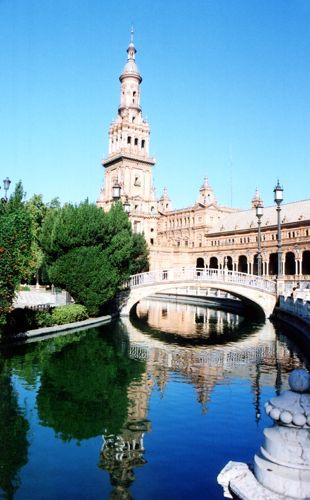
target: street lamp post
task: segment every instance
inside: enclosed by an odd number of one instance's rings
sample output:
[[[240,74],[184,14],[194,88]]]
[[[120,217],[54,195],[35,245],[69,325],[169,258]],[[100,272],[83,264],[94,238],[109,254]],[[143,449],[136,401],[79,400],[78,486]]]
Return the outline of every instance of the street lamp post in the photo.
[[[6,179],[3,180],[4,192],[5,190],[5,196],[0,200],[3,202],[7,202],[8,198],[7,197],[7,192],[10,186],[11,182],[11,181],[7,176]]]
[[[278,251],[277,249],[278,261],[278,266],[277,275],[278,279],[283,277],[282,264],[282,250],[281,227],[281,221],[280,217],[281,207],[281,203],[283,200],[283,188],[279,185],[279,179],[276,186],[274,189],[274,200],[277,205],[277,227],[278,225],[277,234],[277,243]]]
[[[258,230],[257,251],[257,272],[258,276],[261,276],[262,272],[262,264],[261,243],[261,219],[263,215],[263,205],[259,202],[256,207],[256,214],[258,226]]]

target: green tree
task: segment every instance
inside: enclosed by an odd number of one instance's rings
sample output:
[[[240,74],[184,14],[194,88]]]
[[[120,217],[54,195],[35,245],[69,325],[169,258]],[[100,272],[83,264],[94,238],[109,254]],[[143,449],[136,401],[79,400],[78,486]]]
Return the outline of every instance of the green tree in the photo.
[[[61,209],[50,211],[47,215],[42,230],[41,245],[47,256],[50,278],[55,285],[68,291],[75,301],[86,306],[90,315],[97,315],[104,304],[113,298],[120,287],[129,277],[132,272],[141,272],[147,268],[147,250],[144,238],[133,234],[127,214],[123,210],[121,204],[115,204],[107,214],[87,201],[77,206],[68,204]]]
[[[23,277],[27,272],[31,256],[32,230],[32,225],[31,218],[23,202],[24,193],[21,182],[16,185],[15,191],[7,203],[0,203],[0,323],[5,324],[5,316],[10,308],[14,298],[15,292]]]
[[[32,227],[33,237],[31,245],[31,258],[29,262],[29,266],[27,274],[24,279],[31,280],[35,276],[37,285],[39,282],[39,272],[42,266],[44,259],[44,254],[40,244],[41,233],[42,227],[48,208],[48,206],[43,202],[42,195],[35,194],[32,198],[25,203],[25,205],[30,215],[32,223]]]
[[[133,242],[132,255],[130,263],[130,267],[129,269],[130,275],[148,271],[149,269],[149,262],[148,258],[149,254],[147,244],[145,239],[143,235],[139,233],[135,233],[137,234],[133,234]]]
[[[103,251],[101,247],[83,247],[75,248],[59,258],[49,267],[49,275],[52,282],[59,287],[67,290],[77,303],[82,304],[87,308],[88,313],[92,316],[98,315],[103,304],[112,299],[116,291],[119,284],[119,275],[116,268],[110,263],[107,255]]]
[[[60,203],[58,198],[53,198],[50,202],[45,204],[41,194],[35,194],[32,198],[25,203],[25,205],[31,216],[33,237],[31,247],[31,258],[29,264],[29,269],[27,270],[27,274],[24,278],[28,281],[31,281],[35,278],[37,286],[40,281],[44,283],[48,282],[46,267],[46,260],[44,252],[42,248],[41,242],[42,228],[47,214],[60,208]]]

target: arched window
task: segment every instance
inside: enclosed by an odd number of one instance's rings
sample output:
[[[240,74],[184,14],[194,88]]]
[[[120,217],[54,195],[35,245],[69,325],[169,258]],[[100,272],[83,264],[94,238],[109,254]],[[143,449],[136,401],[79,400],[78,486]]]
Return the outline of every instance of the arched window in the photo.
[[[127,139],[127,144],[131,144],[131,136],[128,136]]]

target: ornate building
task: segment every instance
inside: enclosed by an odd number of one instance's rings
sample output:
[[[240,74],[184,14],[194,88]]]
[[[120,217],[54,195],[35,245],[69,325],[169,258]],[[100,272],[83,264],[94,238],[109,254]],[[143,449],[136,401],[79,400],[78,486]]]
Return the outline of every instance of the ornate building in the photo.
[[[155,199],[155,193],[152,181],[152,171],[155,161],[149,153],[150,130],[147,121],[143,118],[140,103],[140,86],[142,79],[135,60],[136,50],[132,35],[127,51],[127,62],[119,79],[121,83],[120,100],[117,117],[110,127],[108,156],[101,162],[105,170],[105,180],[97,204],[107,211],[118,198],[127,207],[134,232],[143,232],[150,248],[150,269],[160,269],[190,266],[220,268],[225,266],[232,270],[257,274],[257,230],[256,205],[262,201],[257,190],[254,196],[249,210],[240,210],[219,205],[212,188],[206,177],[199,191],[196,203],[190,207],[173,210],[166,187],[159,201]],[[282,270],[286,278],[304,279],[310,276],[310,199],[281,205],[282,245]],[[261,224],[262,269],[263,275],[270,276],[277,274],[277,216],[275,206],[264,208]]]

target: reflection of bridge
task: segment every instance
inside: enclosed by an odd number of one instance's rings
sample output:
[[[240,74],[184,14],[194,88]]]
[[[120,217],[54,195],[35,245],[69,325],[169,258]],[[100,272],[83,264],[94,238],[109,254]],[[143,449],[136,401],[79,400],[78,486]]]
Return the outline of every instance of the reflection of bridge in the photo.
[[[217,367],[230,368],[234,367],[235,365],[256,363],[268,359],[275,358],[276,350],[275,346],[265,345],[254,346],[243,349],[234,348],[229,350],[221,349],[211,349],[208,351],[199,350],[191,352],[190,361],[192,365],[204,365]],[[188,357],[185,352],[180,349],[173,349],[169,350],[161,349],[162,354],[161,361],[167,368],[176,368],[180,369],[188,367],[189,361]],[[153,357],[153,352],[154,348],[146,346],[142,344],[131,344],[129,350],[129,356],[134,359],[147,360]]]
[[[122,307],[121,312],[121,316],[127,316],[134,305],[147,296],[155,294],[176,286],[199,286],[201,285],[226,291],[249,303],[255,304],[262,310],[266,317],[269,317],[273,311],[276,301],[276,286],[274,282],[263,277],[227,270],[229,269],[217,269],[182,268],[178,269],[160,270],[138,274],[131,276],[129,283],[129,293]]]
[[[125,326],[129,336],[129,354],[130,358],[148,361],[158,366],[179,370],[185,370],[189,367],[197,366],[218,367],[224,369],[230,369],[236,366],[254,364],[277,358],[282,359],[288,356],[288,350],[286,346],[275,342],[273,325],[269,321],[258,327],[256,331],[235,343],[230,342],[226,345],[212,346],[195,346],[190,348],[164,342],[145,333],[133,326],[129,318],[122,318],[122,323]]]

